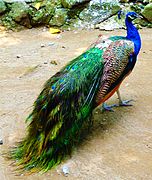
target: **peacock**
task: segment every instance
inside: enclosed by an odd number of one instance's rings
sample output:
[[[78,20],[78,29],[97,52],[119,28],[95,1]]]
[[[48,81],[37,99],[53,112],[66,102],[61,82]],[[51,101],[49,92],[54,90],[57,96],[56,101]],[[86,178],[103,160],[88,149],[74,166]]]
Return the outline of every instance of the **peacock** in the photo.
[[[74,59],[48,80],[45,84],[43,89],[34,103],[32,112],[27,118],[26,120],[28,124],[27,129],[27,134],[17,146],[11,150],[11,157],[16,160],[18,165],[19,165],[26,170],[37,169],[41,171],[46,171],[54,167],[63,161],[67,156],[71,154],[73,148],[81,139],[81,131],[85,124],[90,125],[91,123],[91,116],[94,109],[98,106],[102,104],[116,92],[118,93],[119,105],[129,105],[128,101],[122,101],[118,90],[121,83],[124,79],[133,69],[137,59],[137,56],[141,47],[141,40],[138,31],[132,22],[132,21],[139,16],[134,12],[130,12],[126,14],[125,22],[127,30],[127,37],[119,36],[113,36],[108,38],[98,37],[100,38],[83,53]],[[104,107],[108,109],[108,107],[104,105]]]

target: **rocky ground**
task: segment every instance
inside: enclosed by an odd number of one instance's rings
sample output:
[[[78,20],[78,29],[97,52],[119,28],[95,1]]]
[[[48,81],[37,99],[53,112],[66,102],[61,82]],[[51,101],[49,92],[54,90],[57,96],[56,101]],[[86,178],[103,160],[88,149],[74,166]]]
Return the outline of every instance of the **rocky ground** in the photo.
[[[44,25],[52,27],[57,27],[61,29],[68,30],[80,28],[86,29],[87,28],[95,29],[96,28],[102,29],[109,30],[124,28],[124,16],[122,16],[122,21],[118,20],[117,13],[121,10],[126,13],[129,11],[134,11],[140,14],[144,17],[143,20],[137,21],[135,22],[139,27],[143,26],[144,27],[152,27],[152,0],[92,0],[0,0],[0,25],[4,26],[8,29],[18,30],[26,28],[30,28],[39,26]]]
[[[37,173],[35,174],[18,175],[9,161],[0,156],[0,179],[5,180],[45,180],[49,179],[58,180],[62,180],[66,179],[71,180],[77,179],[78,180],[102,180],[100,179],[109,180],[150,180],[152,176],[152,87],[152,40],[152,29],[142,29],[140,31],[142,38],[142,48],[135,68],[133,72],[124,82],[121,87],[121,91],[123,99],[134,99],[133,106],[124,108],[115,108],[115,112],[106,112],[102,113],[97,109],[94,113],[94,125],[86,140],[82,144],[81,146],[76,148],[71,157],[56,168],[44,174]],[[0,154],[6,151],[25,135],[25,124],[24,120],[32,109],[32,104],[42,88],[44,82],[70,60],[77,56],[87,48],[96,38],[99,34],[112,35],[124,35],[125,31],[103,32],[98,30],[65,32],[60,34],[53,35],[49,33],[48,29],[41,29],[26,30],[16,33],[0,32],[0,138],[3,142],[3,145],[0,145]],[[69,168],[69,173],[67,177],[63,176],[62,169],[63,165]],[[107,102],[110,104],[118,102],[115,95]]]

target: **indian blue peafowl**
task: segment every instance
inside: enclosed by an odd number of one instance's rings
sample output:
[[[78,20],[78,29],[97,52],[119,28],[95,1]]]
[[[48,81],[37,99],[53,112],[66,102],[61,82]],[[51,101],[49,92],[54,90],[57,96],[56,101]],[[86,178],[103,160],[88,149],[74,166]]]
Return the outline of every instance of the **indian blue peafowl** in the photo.
[[[16,148],[11,151],[11,156],[21,165],[26,169],[30,169],[37,168],[45,171],[59,164],[66,156],[70,154],[73,147],[78,141],[80,138],[81,129],[85,122],[90,122],[88,119],[92,113],[93,109],[103,103],[117,91],[121,83],[124,79],[132,70],[136,62],[138,53],[139,53],[141,46],[141,40],[137,29],[132,23],[133,20],[137,18],[137,14],[134,12],[127,13],[125,21],[127,29],[127,37],[119,36],[114,36],[106,39],[100,38],[85,52],[73,60],[52,77],[45,83],[44,88],[34,103],[34,107],[32,112],[27,119],[28,124],[27,131],[27,136],[19,144]],[[120,104],[123,103],[120,99]],[[119,98],[120,98],[120,94],[118,92]]]

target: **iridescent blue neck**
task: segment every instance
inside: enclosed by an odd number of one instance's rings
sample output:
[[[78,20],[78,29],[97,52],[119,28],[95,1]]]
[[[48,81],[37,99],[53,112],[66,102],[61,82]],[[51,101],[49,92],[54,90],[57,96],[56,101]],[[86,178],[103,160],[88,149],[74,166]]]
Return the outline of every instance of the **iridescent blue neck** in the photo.
[[[129,21],[126,17],[125,23],[126,23],[127,30],[127,34],[126,38],[127,38],[132,41],[134,42],[134,48],[135,46],[134,51],[135,55],[138,55],[139,52],[141,47],[141,39],[137,29],[136,28],[132,23],[133,22]]]

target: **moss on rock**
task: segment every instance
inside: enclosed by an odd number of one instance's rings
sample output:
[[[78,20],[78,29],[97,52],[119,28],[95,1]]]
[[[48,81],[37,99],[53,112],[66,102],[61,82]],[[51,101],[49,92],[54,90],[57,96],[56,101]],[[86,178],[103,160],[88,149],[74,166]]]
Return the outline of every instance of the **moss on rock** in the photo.
[[[83,10],[80,14],[79,16],[81,20],[88,22],[91,22],[93,24],[97,24],[101,22],[102,22],[118,12],[121,8],[120,9],[120,4],[115,2],[114,0],[114,2],[106,3],[107,2],[100,3],[96,2],[94,3],[90,2],[88,7]]]
[[[22,18],[28,17],[28,5],[26,3],[22,2],[16,2],[12,4],[11,9],[8,15],[10,17],[14,20],[14,21],[19,22],[23,19]]]
[[[5,4],[2,0],[0,0],[0,14],[1,14],[5,12],[7,8]]]
[[[143,11],[142,10],[142,14],[148,21],[152,23],[152,3],[151,3],[147,5],[146,5]]]
[[[98,26],[95,26],[103,22],[101,29],[105,25],[110,29],[121,27],[124,25],[117,21],[117,16],[115,16],[120,9],[122,9],[126,12],[127,11],[132,11],[141,12],[147,21],[145,20],[136,23],[141,25],[151,27],[150,22],[152,22],[152,3],[147,5],[141,1],[137,4],[138,3],[124,3],[120,4],[118,0],[101,0],[103,1],[97,0],[0,0],[0,24],[4,25],[9,29],[14,29],[15,27],[24,26],[29,28],[41,25],[46,25],[55,26],[59,27],[63,29],[84,28],[94,28]],[[124,22],[124,17],[123,20]]]
[[[64,24],[66,21],[68,17],[68,10],[67,10],[63,8],[59,8],[61,9],[56,9],[55,14],[51,20],[50,19],[49,25],[52,26],[56,26],[60,27],[60,26],[64,25]]]
[[[7,28],[8,29],[15,30],[13,31],[20,29],[18,25],[15,21],[13,21],[11,17],[6,14],[3,16],[2,16],[1,20],[1,24]]]
[[[61,0],[61,2],[64,8],[68,8],[69,9],[73,7],[74,6],[87,2],[91,1],[89,0]]]

